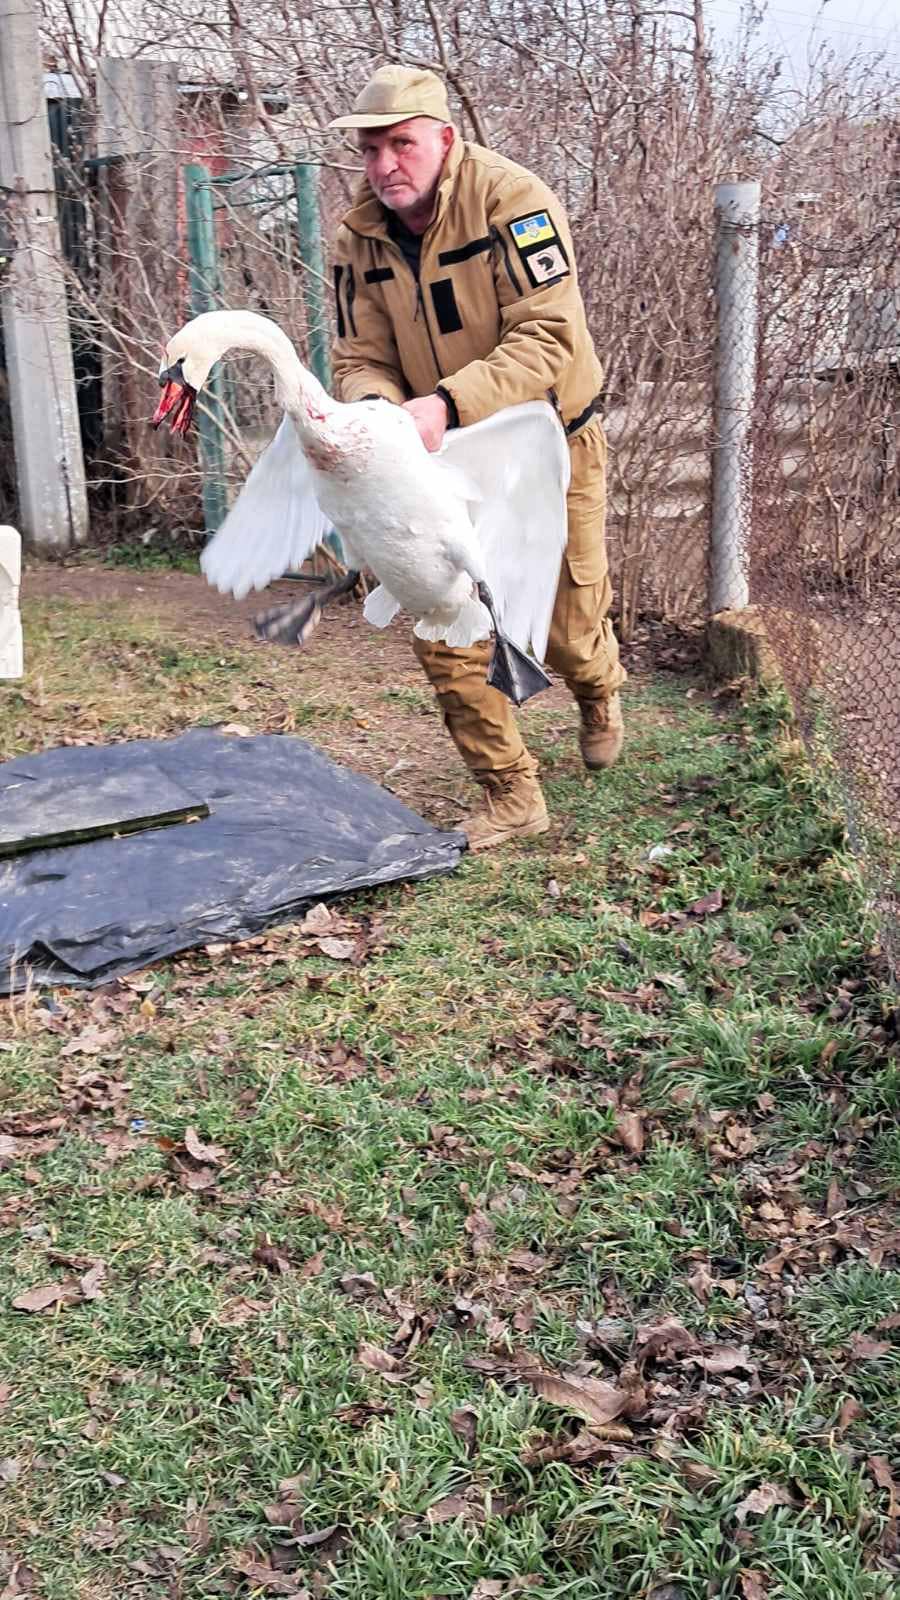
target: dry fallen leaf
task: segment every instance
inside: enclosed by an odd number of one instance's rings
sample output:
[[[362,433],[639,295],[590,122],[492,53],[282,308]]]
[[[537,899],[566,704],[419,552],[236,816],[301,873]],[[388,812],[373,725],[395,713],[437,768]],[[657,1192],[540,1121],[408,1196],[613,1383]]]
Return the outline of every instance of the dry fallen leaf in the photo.
[[[728,1123],[725,1129],[725,1137],[729,1145],[740,1154],[750,1154],[757,1148],[758,1142],[757,1138],[747,1126],[735,1121]]]
[[[69,1057],[79,1054],[87,1056],[96,1056],[109,1053],[109,1048],[115,1043],[117,1036],[115,1029],[101,1029],[95,1024],[89,1024],[82,1033],[68,1042],[60,1051],[60,1057]]]
[[[318,1276],[323,1269],[326,1255],[324,1248],[309,1257],[298,1270],[298,1275],[301,1280],[308,1280]]]
[[[880,1456],[869,1456],[867,1463],[868,1468],[877,1485],[888,1492],[889,1502],[887,1516],[893,1520],[898,1517],[900,1486],[893,1478],[891,1466],[886,1457]]]
[[[325,903],[319,903],[311,908],[306,914],[300,924],[299,930],[301,934],[315,938],[322,934],[327,934],[334,931],[335,919]]]
[[[471,1237],[473,1254],[479,1256],[488,1252],[495,1236],[495,1230],[494,1223],[483,1210],[475,1210],[465,1219],[464,1226],[465,1230]]]
[[[96,1261],[79,1280],[79,1289],[84,1300],[91,1301],[101,1298],[101,1287],[107,1271],[105,1262]]]
[[[319,949],[323,954],[331,959],[341,961],[352,959],[356,952],[356,943],[352,940],[330,937],[320,937],[317,941]]]
[[[263,1234],[257,1239],[252,1252],[252,1259],[269,1270],[277,1274],[286,1275],[291,1269],[291,1261],[284,1248],[273,1243],[268,1234]]]
[[[484,1522],[484,1513],[477,1504],[472,1504],[462,1495],[454,1494],[442,1498],[427,1508],[426,1519],[430,1525],[435,1525],[465,1517],[469,1520]]]
[[[750,1356],[748,1345],[740,1347],[724,1345],[713,1350],[707,1355],[694,1358],[709,1374],[718,1375],[730,1373],[736,1370],[751,1372],[756,1371],[756,1364]]]
[[[476,1449],[478,1416],[473,1407],[465,1406],[454,1411],[449,1418],[451,1429],[455,1436],[464,1442],[468,1456],[474,1456]]]
[[[756,1569],[749,1569],[740,1574],[743,1600],[764,1600],[768,1590],[768,1582],[763,1573]]]
[[[715,1286],[715,1280],[707,1264],[699,1261],[694,1271],[686,1280],[692,1291],[701,1304],[707,1304]]]
[[[553,1439],[546,1443],[537,1443],[523,1451],[521,1458],[524,1466],[539,1466],[558,1461],[574,1465],[588,1464],[601,1458],[616,1458],[622,1454],[620,1446],[633,1437],[626,1425],[610,1424],[602,1428],[602,1433],[584,1429],[571,1438]]]
[[[59,1304],[68,1303],[77,1298],[78,1292],[76,1285],[70,1281],[36,1287],[21,1294],[12,1301],[13,1308],[31,1313],[43,1312]]]
[[[712,892],[697,900],[687,907],[687,914],[696,918],[700,919],[713,914],[721,910],[723,905],[723,893],[721,888],[716,888]]]
[[[240,1327],[254,1319],[263,1312],[269,1309],[269,1303],[240,1296],[228,1302],[220,1308],[215,1320],[218,1325],[224,1327]]]
[[[639,1154],[644,1150],[645,1136],[643,1119],[639,1113],[632,1111],[622,1111],[617,1116],[613,1125],[612,1133],[616,1140],[628,1151],[633,1154]]]
[[[849,1343],[849,1351],[852,1360],[867,1360],[878,1359],[890,1354],[893,1348],[892,1344],[888,1341],[876,1340],[867,1335],[856,1332],[851,1335]]]
[[[632,1392],[598,1379],[574,1376],[566,1377],[537,1368],[525,1368],[520,1375],[541,1399],[574,1415],[582,1417],[596,1427],[610,1423],[627,1409],[633,1407],[636,1397]]]
[[[762,1515],[779,1506],[794,1506],[794,1499],[790,1492],[783,1486],[766,1481],[750,1492],[742,1502],[735,1508],[735,1518],[741,1525],[749,1514]]]
[[[651,1362],[671,1360],[675,1357],[680,1357],[697,1349],[697,1338],[677,1319],[671,1315],[638,1329],[636,1336],[639,1353],[637,1358],[638,1366],[642,1368]]]
[[[536,1275],[544,1272],[551,1264],[549,1258],[540,1255],[525,1249],[511,1251],[506,1258],[506,1265],[515,1272],[527,1275]]]
[[[299,1578],[295,1575],[279,1572],[248,1552],[240,1552],[232,1558],[231,1565],[233,1570],[248,1578],[254,1586],[262,1590],[292,1597],[296,1600],[308,1600],[309,1590],[301,1586]]]
[[[350,1273],[342,1276],[339,1281],[340,1290],[349,1297],[356,1300],[363,1300],[380,1294],[379,1286],[373,1274],[369,1273]]]
[[[204,1143],[200,1138],[195,1128],[188,1127],[184,1136],[184,1148],[191,1157],[201,1165],[219,1165],[228,1152],[223,1147]]]
[[[293,1534],[292,1544],[300,1548],[314,1548],[326,1543],[334,1537],[339,1531],[339,1524],[334,1524],[321,1529],[305,1531]]]
[[[364,1427],[374,1418],[392,1414],[392,1409],[388,1404],[374,1401],[367,1401],[346,1405],[337,1409],[335,1413],[336,1418],[348,1426],[357,1429]]]
[[[836,1431],[842,1436],[851,1425],[864,1414],[864,1408],[854,1397],[848,1397],[841,1406],[836,1423]]]
[[[357,1359],[362,1366],[370,1371],[382,1374],[396,1374],[402,1371],[402,1363],[386,1351],[370,1343],[363,1341],[360,1345],[357,1355]]]

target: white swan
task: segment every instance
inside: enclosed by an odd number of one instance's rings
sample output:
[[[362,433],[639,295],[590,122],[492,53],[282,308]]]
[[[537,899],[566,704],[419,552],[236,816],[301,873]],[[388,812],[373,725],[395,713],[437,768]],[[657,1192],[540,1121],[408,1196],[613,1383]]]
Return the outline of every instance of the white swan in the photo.
[[[493,623],[497,644],[488,678],[518,703],[550,682],[526,652],[543,658],[567,533],[565,497],[569,479],[569,454],[562,428],[550,404],[532,402],[505,410],[474,426],[449,431],[440,454],[426,451],[410,414],[383,399],[345,404],[333,400],[299,360],[285,333],[272,321],[247,311],[217,311],[195,317],[168,343],[159,373],[163,392],[153,425],[168,419],[175,432],[187,433],[197,396],[216,361],[232,349],[251,351],[268,359],[286,415],[222,525],[203,553],[201,566],[211,584],[239,598],[301,564],[334,527],[355,571],[324,595],[262,615],[257,630],[267,637],[305,639],[317,620],[324,599],[353,585],[361,568],[371,569],[380,584],[367,598],[363,613],[374,626],[385,627],[401,608],[415,618],[416,635],[460,647],[488,637]]]

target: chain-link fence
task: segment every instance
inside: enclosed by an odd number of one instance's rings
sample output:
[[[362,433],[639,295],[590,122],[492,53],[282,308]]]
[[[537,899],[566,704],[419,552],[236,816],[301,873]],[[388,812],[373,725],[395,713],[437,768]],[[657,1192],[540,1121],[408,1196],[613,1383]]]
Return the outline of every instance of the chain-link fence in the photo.
[[[719,344],[713,487],[711,609],[752,606],[748,620],[758,619],[792,701],[811,758],[833,789],[847,817],[850,839],[864,864],[889,964],[900,969],[900,474],[897,445],[900,404],[900,211],[891,188],[882,186],[882,208],[861,199],[843,215],[833,196],[806,195],[791,210],[772,202],[739,229],[723,217],[719,253]]]

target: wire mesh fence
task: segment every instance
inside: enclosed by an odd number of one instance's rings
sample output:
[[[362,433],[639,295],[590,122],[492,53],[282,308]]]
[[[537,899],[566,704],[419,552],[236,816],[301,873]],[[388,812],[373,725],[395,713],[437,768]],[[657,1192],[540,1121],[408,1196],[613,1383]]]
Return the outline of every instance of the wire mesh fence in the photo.
[[[730,546],[731,578],[743,584],[791,698],[810,757],[844,810],[851,843],[863,864],[889,965],[900,972],[900,470],[897,449],[900,400],[900,212],[887,189],[888,205],[849,204],[843,214],[834,197],[808,197],[787,221],[783,205],[765,207],[758,226],[758,269],[743,284],[733,318],[719,329],[742,342],[741,359],[756,362],[748,427],[747,476],[733,487],[744,499],[745,539]],[[730,420],[717,415],[717,448]]]

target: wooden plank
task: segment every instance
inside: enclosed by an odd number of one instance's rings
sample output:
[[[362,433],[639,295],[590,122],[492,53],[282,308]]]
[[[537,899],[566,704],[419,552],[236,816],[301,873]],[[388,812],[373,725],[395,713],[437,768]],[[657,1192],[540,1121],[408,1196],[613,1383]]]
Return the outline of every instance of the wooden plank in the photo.
[[[150,765],[80,784],[20,777],[0,789],[0,858],[4,857],[203,818],[210,814],[207,802],[193,798],[156,766]]]

